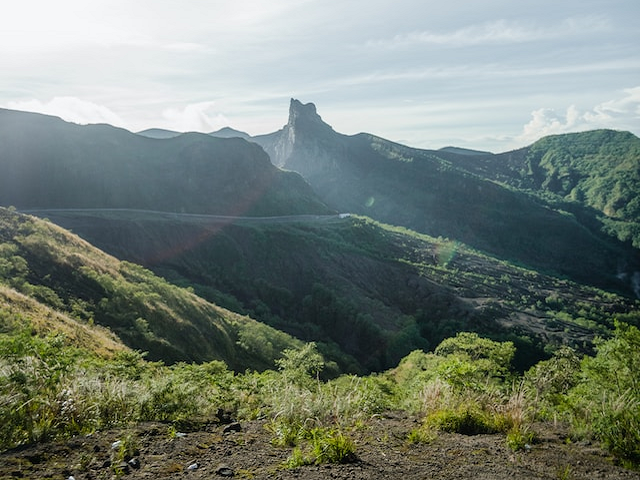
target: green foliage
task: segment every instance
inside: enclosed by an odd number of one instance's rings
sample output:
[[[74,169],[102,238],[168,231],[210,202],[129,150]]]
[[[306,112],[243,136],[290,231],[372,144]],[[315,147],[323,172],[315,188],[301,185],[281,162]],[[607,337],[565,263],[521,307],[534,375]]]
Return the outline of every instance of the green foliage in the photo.
[[[332,428],[320,427],[314,427],[309,429],[301,428],[295,434],[285,442],[275,442],[274,444],[278,446],[293,446],[291,455],[285,463],[286,468],[296,468],[303,465],[328,463],[341,464],[353,462],[357,460],[355,443],[346,435],[340,430]]]
[[[312,451],[316,464],[327,463],[334,463],[341,464],[354,462],[357,459],[355,443],[347,436],[343,432],[332,429],[325,429],[315,428],[310,432]]]
[[[597,353],[595,357],[585,357],[582,363],[582,378],[569,392],[569,400],[575,411],[575,422],[584,429],[592,431],[594,436],[600,440],[607,449],[630,465],[640,466],[640,398],[640,384],[637,373],[640,366],[640,330],[636,327],[616,321],[616,329],[612,338],[597,342]]]
[[[107,327],[118,336],[121,342],[135,349],[147,352],[149,358],[166,362],[223,360],[233,368],[240,370],[247,368],[264,369],[273,367],[282,350],[300,345],[291,336],[248,318],[225,311],[203,300],[187,290],[175,287],[139,265],[117,261],[60,228],[41,220],[0,209],[0,284],[15,288],[39,306],[47,306],[51,311],[69,319],[63,329],[66,333],[83,330],[85,336],[100,336],[98,329],[83,329],[82,324],[92,327],[96,324]],[[54,321],[38,318],[34,325],[41,331],[58,330],[60,320]]]
[[[495,418],[475,405],[462,405],[456,408],[446,408],[429,413],[424,420],[425,427],[447,432],[471,435],[494,433],[501,431],[496,424]]]
[[[433,442],[437,437],[437,432],[433,429],[428,426],[424,424],[409,431],[407,435],[407,442],[410,444],[429,444]]]
[[[288,349],[283,352],[283,357],[275,362],[286,380],[297,384],[306,385],[314,378],[318,378],[320,373],[324,367],[324,360],[321,354],[317,350],[315,343],[309,343],[304,345],[300,350]]]
[[[455,355],[468,358],[473,361],[488,360],[488,368],[487,373],[503,374],[509,371],[515,353],[515,349],[512,342],[497,342],[484,338],[480,338],[478,334],[466,332],[460,332],[453,338],[447,339],[440,343],[436,349],[435,353],[442,356]]]

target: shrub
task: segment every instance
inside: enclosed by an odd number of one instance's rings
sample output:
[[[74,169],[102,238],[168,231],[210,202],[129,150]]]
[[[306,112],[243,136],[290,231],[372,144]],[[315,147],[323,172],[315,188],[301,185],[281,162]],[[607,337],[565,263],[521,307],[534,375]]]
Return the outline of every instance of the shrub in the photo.
[[[426,427],[450,433],[459,433],[465,435],[473,435],[480,434],[495,433],[499,431],[496,425],[494,417],[483,411],[476,406],[470,405],[462,405],[454,409],[452,408],[446,408],[432,412],[425,417],[424,424]]]
[[[573,408],[574,422],[577,426],[593,433],[609,451],[630,466],[640,466],[640,381],[637,374],[640,369],[640,329],[620,322],[616,322],[614,336],[607,340],[597,340],[596,345],[597,353],[595,357],[586,357],[582,363],[582,379],[569,391],[568,402]]]
[[[353,462],[357,459],[356,454],[356,447],[354,442],[340,431],[329,429],[315,428],[310,432],[312,449],[313,454],[315,458],[315,463],[336,463],[340,464]]]

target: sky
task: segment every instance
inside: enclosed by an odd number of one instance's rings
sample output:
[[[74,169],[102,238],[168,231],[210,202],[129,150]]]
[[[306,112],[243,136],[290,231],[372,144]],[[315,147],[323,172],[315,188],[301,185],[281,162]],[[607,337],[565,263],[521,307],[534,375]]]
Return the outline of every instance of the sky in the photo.
[[[342,134],[365,132],[414,147],[434,149],[453,146],[501,152],[525,146],[546,135],[602,128],[628,130],[640,136],[640,0],[339,0],[21,0],[4,5],[0,21],[0,107],[51,114],[76,123],[109,123],[135,132],[152,127],[181,131],[211,132],[227,126],[255,135],[274,132],[287,123],[290,98],[314,103],[322,119]]]

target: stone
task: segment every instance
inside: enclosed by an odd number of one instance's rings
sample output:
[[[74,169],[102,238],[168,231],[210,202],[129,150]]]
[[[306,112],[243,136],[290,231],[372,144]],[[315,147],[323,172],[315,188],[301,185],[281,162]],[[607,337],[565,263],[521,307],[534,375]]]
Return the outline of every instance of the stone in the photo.
[[[239,422],[234,422],[224,427],[223,432],[224,433],[239,432],[242,430],[241,426]]]
[[[227,477],[233,477],[234,475],[234,471],[228,465],[224,464],[220,464],[215,470],[215,473],[220,476]]]

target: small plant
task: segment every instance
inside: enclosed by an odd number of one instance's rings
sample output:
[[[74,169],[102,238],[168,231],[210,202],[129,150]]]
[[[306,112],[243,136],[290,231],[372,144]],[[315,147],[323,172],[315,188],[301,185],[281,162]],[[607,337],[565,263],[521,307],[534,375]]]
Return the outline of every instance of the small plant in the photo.
[[[139,450],[137,442],[133,434],[127,434],[124,438],[115,442],[112,446],[113,451],[112,458],[112,464],[116,469],[122,462],[126,462],[139,454]]]
[[[301,466],[313,464],[315,459],[305,455],[299,447],[295,447],[292,451],[291,455],[284,464],[284,468],[292,469],[297,468]]]
[[[557,479],[560,480],[570,480],[572,477],[572,469],[570,465],[567,465],[563,468],[559,468],[557,472]]]
[[[290,422],[283,420],[275,420],[264,426],[266,429],[272,433],[273,437],[271,441],[272,445],[280,447],[291,447],[296,446],[305,435],[303,426],[297,422]]]
[[[334,463],[341,464],[354,462],[357,458],[355,453],[356,451],[355,443],[349,438],[339,431],[316,428],[311,431],[311,441],[315,458],[315,463]]]
[[[527,427],[520,428],[514,427],[507,433],[506,438],[507,445],[513,452],[524,450],[528,448],[527,446],[532,444],[535,440],[535,436],[534,432],[529,431]]]
[[[304,432],[303,446],[295,446],[292,451],[291,455],[284,465],[287,468],[296,468],[304,465],[328,463],[341,464],[354,462],[357,458],[356,453],[356,447],[354,442],[342,432],[338,430],[317,427]]]
[[[447,408],[430,413],[425,419],[425,426],[433,428],[437,430],[453,433],[458,433],[466,435],[471,435],[491,433],[496,433],[498,429],[495,424],[493,417],[476,407],[461,406],[456,409],[451,409]]]
[[[432,429],[425,426],[421,426],[411,430],[407,435],[407,442],[411,444],[429,444],[433,442],[437,437],[437,433]]]

